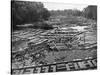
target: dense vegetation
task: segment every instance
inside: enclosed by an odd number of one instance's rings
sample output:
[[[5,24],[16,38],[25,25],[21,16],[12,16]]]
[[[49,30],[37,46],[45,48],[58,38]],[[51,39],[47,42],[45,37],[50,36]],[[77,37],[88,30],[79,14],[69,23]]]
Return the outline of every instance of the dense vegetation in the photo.
[[[53,11],[52,9],[51,14],[54,16],[60,16],[58,15],[66,16],[70,16],[68,15],[75,16],[83,16],[90,19],[97,20],[97,6],[89,5],[89,6],[85,8],[81,11],[76,9],[72,9],[62,10]]]
[[[76,9],[75,10],[69,9],[65,9],[67,10],[58,10],[56,11],[52,10],[51,13],[53,16],[60,16],[58,15],[67,16],[71,15],[76,16],[81,16],[81,14],[82,12]]]
[[[12,10],[11,17],[12,22],[11,25],[12,23],[12,28],[15,30],[17,27],[17,25],[28,24],[28,23],[32,23],[40,21],[47,20],[50,15],[49,11],[45,8],[44,7],[42,3],[40,2],[36,2],[22,1],[11,1],[11,12]]]
[[[97,20],[97,6],[93,6],[91,5],[89,6],[85,8],[84,7],[83,14],[86,18]]]

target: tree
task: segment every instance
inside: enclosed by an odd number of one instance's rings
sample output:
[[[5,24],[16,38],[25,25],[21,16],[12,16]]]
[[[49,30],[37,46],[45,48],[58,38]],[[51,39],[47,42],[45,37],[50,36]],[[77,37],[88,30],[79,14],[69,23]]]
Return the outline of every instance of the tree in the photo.
[[[12,29],[16,29],[17,27],[17,25],[19,25],[27,23],[31,23],[36,22],[42,20],[40,19],[47,20],[48,19],[50,15],[48,10],[44,8],[43,4],[40,2],[36,2],[22,1],[11,1],[11,23]]]
[[[97,6],[95,6],[89,5],[88,7],[84,8],[83,13],[86,18],[97,20]]]

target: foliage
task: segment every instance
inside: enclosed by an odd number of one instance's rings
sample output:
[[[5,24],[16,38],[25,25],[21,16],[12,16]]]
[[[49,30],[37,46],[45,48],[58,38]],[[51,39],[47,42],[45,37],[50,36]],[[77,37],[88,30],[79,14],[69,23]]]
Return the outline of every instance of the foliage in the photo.
[[[89,6],[85,8],[81,11],[76,9],[72,9],[60,10],[55,11],[53,10],[51,11],[51,15],[54,16],[60,16],[58,15],[65,16],[83,16],[89,19],[97,20],[97,6],[89,5]]]
[[[83,13],[83,15],[87,18],[97,20],[97,6],[89,5],[88,7],[84,8]]]
[[[26,24],[27,23],[31,23],[43,20],[47,20],[50,15],[50,14],[46,8],[44,8],[43,4],[40,2],[36,2],[22,1],[11,1],[11,13],[12,11],[11,16],[12,24],[12,28],[15,29],[17,28],[17,25]]]
[[[82,12],[76,9],[72,10],[73,9],[67,9],[65,10],[61,10],[53,11],[52,9],[51,14],[54,16],[60,15],[65,16],[65,15],[68,16],[66,15],[70,16],[68,15],[77,16],[81,16]]]

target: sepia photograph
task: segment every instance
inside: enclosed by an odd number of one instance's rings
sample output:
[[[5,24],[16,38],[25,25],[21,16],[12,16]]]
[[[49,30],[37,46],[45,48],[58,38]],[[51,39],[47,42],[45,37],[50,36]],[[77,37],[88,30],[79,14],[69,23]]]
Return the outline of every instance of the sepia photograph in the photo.
[[[97,5],[77,4],[66,3],[48,2],[29,1],[19,0],[11,0],[11,73],[12,75],[29,74],[43,73],[60,72],[78,71],[82,70],[97,70],[97,22]]]

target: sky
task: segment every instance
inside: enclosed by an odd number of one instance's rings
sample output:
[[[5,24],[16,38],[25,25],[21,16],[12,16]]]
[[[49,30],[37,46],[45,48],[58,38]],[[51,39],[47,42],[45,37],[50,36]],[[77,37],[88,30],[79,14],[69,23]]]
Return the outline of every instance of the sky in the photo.
[[[73,9],[84,10],[82,9],[88,6],[88,5],[83,4],[85,5],[81,4],[74,4],[62,3],[49,2],[43,2],[45,8],[47,8],[49,10],[60,10],[69,9]]]
[[[89,5],[83,4],[77,4],[65,3],[53,2],[44,2],[40,1],[44,4],[45,5],[43,6],[49,10],[58,10],[71,9],[77,9],[81,11]],[[36,1],[34,2],[40,2],[37,0],[21,0],[23,1],[34,1],[32,2]],[[19,1],[20,1],[20,0],[19,0]]]

